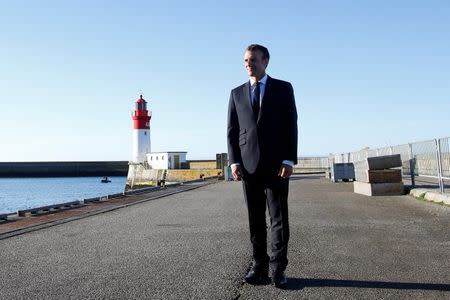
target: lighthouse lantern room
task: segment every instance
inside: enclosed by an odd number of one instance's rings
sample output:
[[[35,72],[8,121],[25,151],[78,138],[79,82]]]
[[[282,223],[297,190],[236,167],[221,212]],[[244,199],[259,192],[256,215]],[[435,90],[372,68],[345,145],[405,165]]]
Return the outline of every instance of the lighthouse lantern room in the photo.
[[[147,161],[146,154],[151,152],[150,127],[151,112],[147,111],[147,102],[143,98],[141,94],[140,97],[136,102],[135,110],[132,114],[133,126],[133,143],[132,158],[132,162],[137,163],[143,163]]]

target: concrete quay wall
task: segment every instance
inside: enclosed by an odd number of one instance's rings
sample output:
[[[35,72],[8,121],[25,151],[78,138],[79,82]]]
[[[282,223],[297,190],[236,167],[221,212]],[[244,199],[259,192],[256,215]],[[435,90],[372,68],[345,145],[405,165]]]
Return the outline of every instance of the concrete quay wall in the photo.
[[[149,186],[158,186],[162,181],[166,182],[182,182],[217,176],[222,174],[222,170],[218,169],[171,169],[167,170],[161,169],[150,169],[141,164],[130,164],[127,177],[127,184],[126,188],[129,189],[139,188]]]
[[[187,181],[204,178],[212,177],[222,175],[222,170],[218,169],[191,169],[189,170],[168,170],[166,181],[171,182],[182,182]]]
[[[84,176],[126,176],[128,172],[128,161],[68,161],[64,162],[0,162],[0,177],[61,177]]]
[[[217,164],[216,160],[188,160],[188,168],[192,170],[193,169],[216,169],[217,165]]]

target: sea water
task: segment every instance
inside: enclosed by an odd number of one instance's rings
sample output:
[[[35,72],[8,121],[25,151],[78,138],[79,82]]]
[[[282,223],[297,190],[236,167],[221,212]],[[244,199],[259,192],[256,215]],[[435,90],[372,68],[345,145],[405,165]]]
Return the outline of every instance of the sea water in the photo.
[[[0,178],[0,214],[16,212],[21,209],[35,208],[43,206],[96,197],[123,192],[126,184],[126,176],[110,176],[111,183],[101,183],[102,177],[62,177],[40,178]]]

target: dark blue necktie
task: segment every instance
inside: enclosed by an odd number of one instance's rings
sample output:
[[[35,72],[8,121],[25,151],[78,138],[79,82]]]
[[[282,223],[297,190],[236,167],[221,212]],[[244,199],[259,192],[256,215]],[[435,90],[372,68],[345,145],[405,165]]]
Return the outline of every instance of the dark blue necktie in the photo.
[[[260,108],[260,82],[255,82],[257,83],[253,84],[257,86],[254,89],[254,91],[252,101],[252,106],[253,112],[256,117],[258,117]]]

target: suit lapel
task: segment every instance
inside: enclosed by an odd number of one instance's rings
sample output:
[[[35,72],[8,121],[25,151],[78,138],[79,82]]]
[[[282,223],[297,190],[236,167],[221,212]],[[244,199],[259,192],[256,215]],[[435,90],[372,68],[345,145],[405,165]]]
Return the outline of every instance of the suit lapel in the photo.
[[[246,107],[250,107],[251,109],[250,102],[250,91],[249,93],[250,87],[250,83],[248,80],[247,82],[244,86],[243,94],[244,96],[244,103]]]
[[[253,113],[253,110],[251,105],[250,90],[250,83],[248,80],[247,82],[243,87],[243,104],[248,114],[250,114],[255,122],[256,122],[256,119]]]

